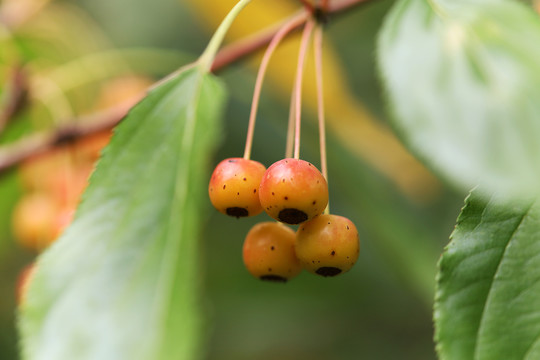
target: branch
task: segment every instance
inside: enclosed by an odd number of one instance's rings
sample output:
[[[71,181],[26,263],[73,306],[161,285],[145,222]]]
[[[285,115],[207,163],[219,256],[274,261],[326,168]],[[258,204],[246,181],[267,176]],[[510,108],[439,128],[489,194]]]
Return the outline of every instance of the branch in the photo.
[[[52,130],[31,135],[11,145],[0,147],[0,175],[6,170],[31,157],[47,151],[60,144],[74,140],[78,138],[112,128],[120,122],[130,109],[123,103],[107,110],[69,122],[69,125],[64,125]],[[214,72],[220,71],[227,66],[240,60],[266,46],[281,27],[282,22],[242,40],[236,42],[223,48],[217,55],[211,69]],[[337,0],[330,3],[327,15],[333,15],[338,14],[370,1],[370,0]],[[295,29],[301,28],[311,16],[309,12],[304,9],[290,18],[286,22],[296,20]]]

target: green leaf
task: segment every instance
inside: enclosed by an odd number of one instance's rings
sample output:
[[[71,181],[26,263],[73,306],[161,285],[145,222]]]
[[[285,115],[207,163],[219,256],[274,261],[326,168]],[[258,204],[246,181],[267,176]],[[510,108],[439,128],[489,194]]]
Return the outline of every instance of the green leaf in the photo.
[[[488,191],[496,190],[511,195],[538,194],[540,173],[540,61],[540,47],[532,45],[540,43],[540,18],[529,8],[514,1],[505,0],[401,0],[395,6],[387,18],[379,39],[378,61],[394,116],[395,126],[408,147],[436,171],[452,182],[468,189],[480,183]]]
[[[462,360],[466,359],[487,360],[540,359],[540,207],[537,202],[506,204],[493,197],[488,201],[475,191],[469,196],[458,220],[457,226],[451,237],[451,242],[440,259],[434,316],[436,331],[437,350],[442,360]]]
[[[200,356],[202,322],[200,304],[199,230],[206,205],[209,157],[216,142],[224,97],[222,86],[215,78],[196,67],[189,67],[154,89],[129,114],[117,128],[111,143],[106,149],[93,176],[72,224],[61,238],[39,259],[37,272],[31,284],[27,300],[22,307],[19,324],[23,337],[23,359],[84,360],[195,359]]]

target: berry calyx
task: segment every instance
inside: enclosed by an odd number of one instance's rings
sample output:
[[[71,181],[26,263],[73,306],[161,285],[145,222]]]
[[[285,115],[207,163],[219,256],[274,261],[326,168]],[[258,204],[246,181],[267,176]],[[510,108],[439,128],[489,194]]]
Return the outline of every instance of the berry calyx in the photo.
[[[303,267],[310,272],[316,274],[326,277],[333,276],[349,271],[358,259],[359,251],[359,243],[358,232],[354,224],[348,219],[342,216],[323,214],[301,225],[297,231],[295,247],[296,254]]]
[[[260,202],[265,211],[273,218],[282,222],[290,224],[298,224],[308,220],[322,213],[328,204],[328,189],[326,180],[314,165],[306,161],[298,159],[286,158],[271,165],[265,173],[261,181],[259,194]]]
[[[243,260],[246,267],[253,276],[262,280],[277,282],[285,282],[299,274],[302,268],[296,256],[294,247],[295,239],[295,232],[285,225],[275,222],[264,222],[256,225],[249,231],[245,239],[243,247]]]
[[[259,199],[258,192],[261,179],[266,169],[261,163],[251,160],[240,158],[230,158],[222,161],[218,164],[213,173],[209,185],[209,196],[212,203],[215,208],[222,213],[239,218],[240,217],[254,216],[262,212],[262,208]]]

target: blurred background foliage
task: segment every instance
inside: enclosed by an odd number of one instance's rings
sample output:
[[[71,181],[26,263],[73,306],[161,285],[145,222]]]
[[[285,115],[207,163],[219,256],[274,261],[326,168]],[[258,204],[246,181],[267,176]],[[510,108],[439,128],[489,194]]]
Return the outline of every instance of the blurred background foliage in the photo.
[[[358,264],[348,273],[334,279],[322,279],[303,274],[286,285],[262,283],[252,278],[243,267],[241,253],[243,238],[253,224],[270,219],[263,215],[255,219],[236,220],[224,217],[215,211],[208,212],[203,240],[204,248],[206,304],[209,337],[207,345],[208,359],[434,359],[431,313],[436,263],[452,229],[465,194],[448,188],[406,153],[389,130],[374,61],[376,33],[393,1],[378,0],[329,20],[325,53],[329,139],[329,177],[332,212],[349,217],[359,228],[362,248]],[[70,122],[113,105],[122,99],[122,93],[140,92],[141,84],[148,84],[196,58],[204,48],[214,28],[235,1],[189,0],[160,0],[137,2],[126,0],[5,0],[0,3],[0,98],[4,107],[14,74],[21,71],[26,75],[29,91],[26,104],[0,134],[0,144],[12,143],[34,132]],[[23,248],[12,233],[11,213],[24,192],[18,169],[0,173],[0,359],[18,359],[15,325],[15,289],[18,273],[37,256],[35,252]],[[267,165],[282,158],[284,154],[291,80],[298,40],[297,36],[285,44],[275,58],[263,93],[253,150],[253,158]],[[231,94],[227,110],[225,131],[213,162],[242,155],[257,62],[261,58],[259,53],[250,59],[231,65],[220,73]],[[294,0],[256,0],[233,27],[229,40],[237,39],[276,21],[300,8]],[[302,158],[319,164],[313,80],[306,81]],[[119,87],[112,86],[125,77],[139,80]]]

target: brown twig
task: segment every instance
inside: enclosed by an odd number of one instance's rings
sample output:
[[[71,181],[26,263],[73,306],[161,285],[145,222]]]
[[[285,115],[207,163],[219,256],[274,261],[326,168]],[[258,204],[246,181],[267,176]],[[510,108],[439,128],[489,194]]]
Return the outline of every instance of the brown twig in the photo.
[[[57,128],[53,130],[36,133],[28,136],[11,145],[5,146],[0,148],[0,174],[10,168],[27,159],[45,152],[56,146],[69,142],[84,136],[93,134],[110,129],[120,122],[130,109],[132,102],[127,105],[124,103],[111,108],[105,111],[77,119],[77,121]]]
[[[0,174],[6,170],[31,157],[47,151],[54,147],[67,141],[75,139],[111,128],[118,124],[130,109],[126,104],[120,104],[105,111],[88,116],[84,119],[78,119],[58,128],[48,131],[31,135],[13,144],[0,147]],[[212,67],[212,71],[216,72],[233,63],[238,61],[246,56],[255,52],[267,45],[282,25],[279,24],[245,39],[234,43],[222,49],[218,54]],[[333,15],[346,11],[370,1],[370,0],[338,0],[330,2],[328,13]],[[297,18],[298,23],[296,28],[301,28],[310,17],[308,11],[304,10],[289,19]]]

